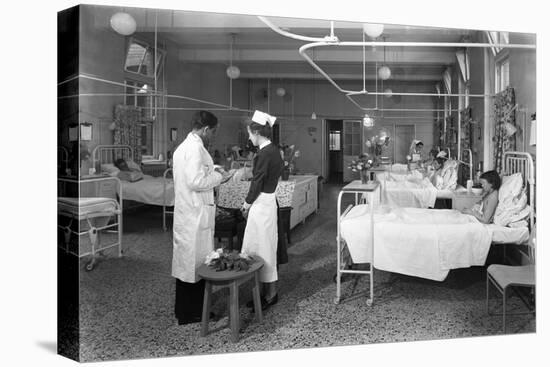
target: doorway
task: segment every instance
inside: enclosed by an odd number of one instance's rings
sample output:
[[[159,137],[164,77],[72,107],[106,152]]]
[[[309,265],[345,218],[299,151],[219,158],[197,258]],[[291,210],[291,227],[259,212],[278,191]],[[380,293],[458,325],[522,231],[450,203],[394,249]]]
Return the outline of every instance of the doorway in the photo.
[[[327,119],[325,124],[326,128],[326,142],[325,147],[326,155],[326,182],[331,183],[339,184],[343,183],[343,120],[331,120]]]
[[[410,144],[415,137],[415,125],[395,125],[395,163],[406,163],[406,157],[409,153]]]

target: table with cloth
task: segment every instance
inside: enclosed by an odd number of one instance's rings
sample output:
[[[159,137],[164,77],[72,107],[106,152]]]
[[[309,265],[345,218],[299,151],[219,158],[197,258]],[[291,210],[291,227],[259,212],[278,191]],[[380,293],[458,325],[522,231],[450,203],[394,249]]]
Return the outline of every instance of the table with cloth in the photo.
[[[278,204],[278,241],[277,258],[279,264],[287,263],[288,259],[286,251],[290,228],[290,211],[292,203],[292,198],[294,191],[296,181],[292,180],[284,181],[280,179],[275,192]],[[250,181],[230,181],[219,186],[217,194],[217,205],[220,211],[229,210],[237,210],[242,207],[250,186]],[[243,226],[242,231],[245,231]]]

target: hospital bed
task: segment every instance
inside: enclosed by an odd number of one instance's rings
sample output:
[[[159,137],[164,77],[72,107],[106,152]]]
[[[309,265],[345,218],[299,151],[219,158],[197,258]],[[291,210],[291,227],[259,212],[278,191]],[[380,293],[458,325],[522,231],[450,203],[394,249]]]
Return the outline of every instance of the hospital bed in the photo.
[[[167,231],[166,219],[168,215],[173,215],[174,197],[174,185],[172,175],[172,168],[167,168],[161,177],[155,177],[143,174],[143,179],[133,182],[120,180],[122,199],[135,201],[141,203],[163,207],[163,229]],[[119,158],[127,160],[133,158],[133,149],[127,145],[99,145],[94,148],[92,155],[93,165],[97,172],[101,172],[101,166],[107,164],[112,164]]]
[[[529,229],[534,228],[535,212],[534,214],[535,192],[534,169],[532,158],[528,153],[518,152],[505,152],[504,157],[503,175],[508,176],[520,172],[523,179],[523,187],[528,189],[530,210],[528,216],[529,226],[512,228],[491,224],[482,224],[472,216],[463,214],[455,210],[432,210],[413,208],[390,207],[385,205],[379,205],[375,195],[371,195],[363,203],[360,190],[349,185],[343,188],[338,197],[337,210],[337,291],[335,303],[340,303],[340,279],[343,272],[370,275],[370,297],[366,304],[372,304],[374,292],[373,286],[374,268],[387,271],[439,281],[443,281],[452,269],[484,265],[491,244],[515,245],[519,250],[529,239]],[[349,205],[343,213],[341,203],[343,195],[350,193],[356,194],[355,205]],[[369,263],[369,271],[346,270],[348,263]]]
[[[469,154],[469,162],[458,161],[451,158],[446,161],[446,165],[452,165],[447,169],[454,170],[453,181],[445,184],[446,188],[440,189],[434,186],[426,174],[425,169],[409,169],[408,164],[395,164],[388,166],[381,170],[373,170],[376,174],[377,180],[381,182],[382,196],[382,203],[393,206],[424,208],[433,208],[437,199],[452,199],[456,193],[466,192],[466,188],[456,183],[458,172],[458,165],[463,164],[470,167],[470,179],[472,179],[472,150],[466,149]],[[449,155],[451,150],[447,150]]]
[[[58,197],[58,228],[62,230],[64,239],[63,243],[58,244],[68,253],[71,253],[79,258],[91,256],[90,261],[86,264],[85,269],[91,271],[94,267],[96,260],[96,254],[112,247],[118,247],[118,256],[122,256],[122,201],[103,197]],[[58,179],[64,184],[71,183],[75,184],[99,182],[110,180],[120,181],[115,177],[101,177],[97,178],[87,179],[83,181],[75,179]],[[100,235],[102,231],[107,231],[116,233],[116,241],[108,244],[101,244]],[[80,237],[88,234],[90,245],[90,250],[85,249],[85,244]],[[72,234],[77,236],[76,247],[71,240]]]

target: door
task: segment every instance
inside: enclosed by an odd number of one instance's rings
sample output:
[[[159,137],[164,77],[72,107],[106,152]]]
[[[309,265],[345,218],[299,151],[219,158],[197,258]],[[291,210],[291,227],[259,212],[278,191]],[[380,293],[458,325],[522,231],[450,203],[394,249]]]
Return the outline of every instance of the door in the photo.
[[[358,178],[358,175],[353,173],[348,167],[352,160],[355,160],[361,154],[362,140],[362,122],[359,120],[343,120],[343,138],[342,145],[344,149],[343,166],[343,181],[348,182]]]
[[[326,143],[327,147],[327,168],[325,174],[328,182],[333,183],[343,183],[343,147],[342,143],[343,137],[343,124],[342,120],[326,120],[326,133],[327,139]]]
[[[414,125],[395,125],[395,163],[406,163],[406,157],[409,153],[409,150],[411,143],[415,136],[415,129]]]

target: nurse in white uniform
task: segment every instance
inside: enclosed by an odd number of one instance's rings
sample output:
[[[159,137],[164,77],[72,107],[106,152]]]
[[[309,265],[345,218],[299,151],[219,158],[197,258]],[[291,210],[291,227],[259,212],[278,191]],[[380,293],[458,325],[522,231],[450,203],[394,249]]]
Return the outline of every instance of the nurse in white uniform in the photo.
[[[242,210],[247,219],[242,248],[242,252],[252,255],[256,255],[262,258],[265,264],[260,271],[259,277],[264,286],[264,290],[261,304],[263,311],[278,302],[276,282],[278,278],[277,269],[277,244],[278,240],[277,223],[277,207],[275,191],[284,166],[278,147],[270,142],[271,128],[277,118],[256,110],[247,127],[250,141],[260,149],[253,160],[253,177]]]
[[[176,289],[175,314],[180,325],[201,321],[201,317],[204,288],[204,280],[199,281],[196,271],[214,247],[214,234],[215,210],[213,188],[223,182],[227,181],[231,176],[221,171],[216,171],[213,166],[213,160],[205,147],[214,133],[218,123],[217,119],[212,113],[205,111],[199,111],[194,114],[192,120],[193,128],[186,138],[176,149],[173,156],[173,170],[175,197],[173,232],[173,247],[172,276],[176,278]]]

